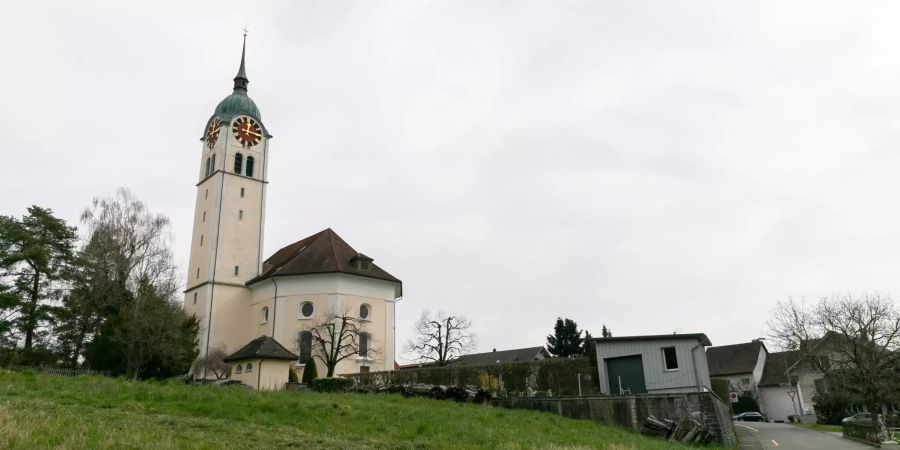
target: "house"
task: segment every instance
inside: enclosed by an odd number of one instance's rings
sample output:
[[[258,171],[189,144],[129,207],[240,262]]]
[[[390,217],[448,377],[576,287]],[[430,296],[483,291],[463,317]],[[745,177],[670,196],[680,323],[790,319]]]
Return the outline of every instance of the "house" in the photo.
[[[760,340],[754,340],[747,343],[710,347],[706,351],[710,377],[726,379],[730,382],[731,388],[730,392],[745,395],[756,396],[759,383],[762,378],[768,350]]]
[[[799,416],[804,415],[804,411],[812,411],[812,396],[814,392],[803,395],[801,386],[797,384],[798,380],[796,366],[801,356],[799,351],[772,352],[767,355],[762,378],[758,384],[759,401],[761,412],[776,421],[786,421],[791,416]],[[789,371],[795,367],[795,374],[789,376]],[[804,397],[808,400],[804,403]]]
[[[298,359],[298,355],[291,352],[274,339],[264,335],[253,340],[236,352],[224,358],[224,362],[232,364],[231,379],[239,381],[258,390],[282,390],[289,379],[289,372],[293,363]]]
[[[463,355],[448,362],[446,366],[481,366],[510,363],[524,361],[533,361],[551,357],[550,353],[543,346],[498,351],[494,349],[490,352]],[[399,366],[400,370],[424,368],[437,366],[434,362],[425,362]]]
[[[248,94],[248,81],[243,50],[240,65],[234,81],[233,92],[220,101],[205,123],[194,179],[196,190],[194,195],[195,211],[183,305],[186,312],[196,317],[200,324],[198,339],[200,356],[209,356],[212,350],[221,349],[225,354],[234,353],[262,334],[269,336],[299,353],[298,367],[308,361],[312,350],[310,328],[336,317],[350,317],[358,324],[358,353],[341,361],[335,369],[338,374],[392,370],[395,357],[395,306],[402,296],[402,282],[374,263],[372,258],[356,250],[330,228],[284,246],[267,259],[263,255],[267,191],[275,186],[268,178],[271,167],[270,133],[255,102]],[[205,370],[194,367],[194,375],[199,378],[210,378]],[[328,373],[325,365],[316,359],[318,373]],[[321,190],[307,195],[322,195]],[[294,207],[303,208],[299,200]]]
[[[594,338],[594,345],[597,357],[599,382],[601,393],[613,395],[628,395],[648,393],[667,393],[700,392],[708,390],[710,385],[706,354],[703,348],[712,345],[707,336],[701,333],[687,334],[655,335]]]

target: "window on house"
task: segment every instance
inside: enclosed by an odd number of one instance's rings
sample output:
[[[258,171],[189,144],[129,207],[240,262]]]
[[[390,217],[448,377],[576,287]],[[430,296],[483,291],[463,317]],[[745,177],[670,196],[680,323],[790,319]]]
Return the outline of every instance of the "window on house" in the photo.
[[[239,210],[239,220],[243,220],[243,210]]]
[[[303,302],[300,307],[300,318],[311,318],[314,312],[314,305],[310,302]]]
[[[745,377],[743,378],[741,378],[740,383],[743,388],[748,388],[750,385],[750,379]]]
[[[299,362],[304,364],[308,361],[311,356],[312,338],[312,334],[309,330],[305,330],[298,333],[298,350]]]
[[[362,304],[361,306],[360,304],[359,314],[359,318],[362,320],[367,320],[369,319],[370,311],[370,306],[367,304]]]
[[[369,333],[360,333],[358,337],[359,338],[358,347],[358,353],[360,357],[368,357],[369,343]]]
[[[269,313],[269,309],[267,306],[263,306],[261,310],[260,318],[261,322],[266,322],[268,321]]]
[[[253,363],[247,363],[246,366],[245,372],[252,372],[253,367],[252,364]]]
[[[240,174],[242,173],[243,159],[243,155],[240,153],[236,153],[234,158],[234,173]]]
[[[678,370],[678,365],[677,356],[675,347],[667,347],[662,349],[663,353],[664,362],[665,370],[669,371]]]
[[[242,373],[242,366],[241,364],[237,364],[235,367],[235,373],[239,374]]]
[[[828,392],[828,386],[826,381],[823,377],[823,379],[818,379],[814,381],[815,389],[817,394],[823,394]]]
[[[246,175],[249,177],[253,177],[254,169],[254,159],[252,156],[248,156],[246,162]]]
[[[245,188],[241,188],[240,191],[240,197],[243,198],[245,194]]]
[[[239,266],[234,266],[234,276],[238,276],[239,274]]]

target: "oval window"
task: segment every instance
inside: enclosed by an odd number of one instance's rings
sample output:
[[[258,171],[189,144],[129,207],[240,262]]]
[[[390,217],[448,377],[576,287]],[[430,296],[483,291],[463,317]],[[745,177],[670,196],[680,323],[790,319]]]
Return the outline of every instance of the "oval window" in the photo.
[[[370,313],[370,309],[369,305],[365,304],[360,305],[359,318],[365,320],[369,318]]]
[[[252,363],[247,363],[246,367],[246,371],[248,372],[252,371]]]
[[[301,306],[301,310],[300,310],[302,319],[303,318],[308,318],[312,316],[314,312],[314,307],[312,303],[310,302],[304,302]]]

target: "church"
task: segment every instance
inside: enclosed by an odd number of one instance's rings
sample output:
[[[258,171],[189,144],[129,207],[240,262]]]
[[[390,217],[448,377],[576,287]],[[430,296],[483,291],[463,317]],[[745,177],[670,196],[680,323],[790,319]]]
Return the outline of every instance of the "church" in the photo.
[[[285,246],[266,259],[262,259],[271,134],[264,124],[260,110],[248,94],[248,80],[245,69],[246,34],[239,69],[234,79],[233,92],[218,104],[205,126],[200,157],[188,275],[183,307],[200,321],[199,354],[203,358],[213,349],[221,349],[229,356],[266,336],[299,356],[293,365],[300,374],[313,349],[309,329],[335,314],[354,317],[359,327],[357,353],[339,362],[334,374],[393,370],[395,358],[395,306],[402,296],[402,282],[373,263],[373,259],[357,251],[329,228]],[[324,363],[316,358],[317,372],[323,376],[328,372]]]

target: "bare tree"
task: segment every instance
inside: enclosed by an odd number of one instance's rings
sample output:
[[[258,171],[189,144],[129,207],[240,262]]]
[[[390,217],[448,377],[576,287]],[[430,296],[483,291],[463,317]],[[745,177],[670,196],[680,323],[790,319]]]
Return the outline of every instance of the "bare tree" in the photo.
[[[769,323],[772,337],[776,344],[786,350],[798,350],[802,359],[811,368],[824,374],[828,382],[836,389],[842,390],[867,405],[870,411],[878,411],[885,400],[896,398],[899,393],[895,375],[900,368],[900,315],[890,297],[875,294],[856,297],[849,295],[823,298],[814,306],[809,308],[801,301],[790,300],[779,302]]]
[[[227,356],[224,350],[220,347],[214,347],[209,350],[208,354],[197,359],[195,363],[195,369],[210,372],[218,379],[222,379],[230,376],[231,369],[231,365],[225,362],[224,359]]]
[[[442,367],[463,354],[473,351],[477,346],[476,336],[471,331],[471,321],[464,316],[451,315],[439,310],[434,316],[429,311],[424,311],[415,325],[414,329],[416,336],[408,341],[405,347],[406,352],[414,355],[419,361],[431,361]]]
[[[311,334],[312,352],[313,357],[323,362],[327,369],[327,377],[332,377],[339,362],[354,356],[358,356],[362,358],[372,358],[380,352],[372,346],[371,337],[363,328],[358,318],[352,315],[349,310],[338,311],[334,310],[321,319],[315,322],[308,330]]]

